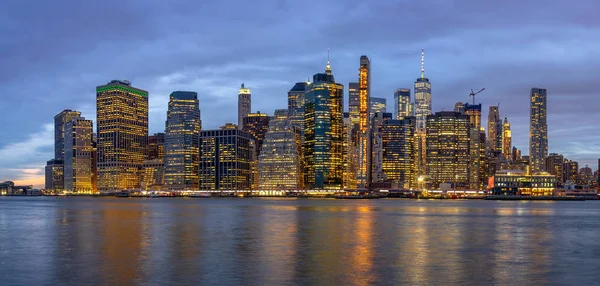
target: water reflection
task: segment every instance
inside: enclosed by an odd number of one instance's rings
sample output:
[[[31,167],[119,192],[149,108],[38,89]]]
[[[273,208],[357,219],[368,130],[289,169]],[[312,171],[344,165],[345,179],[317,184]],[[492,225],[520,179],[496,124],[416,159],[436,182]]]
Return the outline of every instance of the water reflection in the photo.
[[[285,199],[122,199],[62,198],[58,199],[0,198],[0,275],[7,278],[6,284],[102,284],[107,285],[164,284],[335,285],[401,284],[553,284],[557,283],[590,284],[596,282],[594,261],[600,259],[600,245],[594,242],[600,233],[600,211],[593,202],[538,203],[526,202],[377,200],[359,201]],[[35,269],[24,276],[23,269]],[[565,270],[564,265],[579,265]]]

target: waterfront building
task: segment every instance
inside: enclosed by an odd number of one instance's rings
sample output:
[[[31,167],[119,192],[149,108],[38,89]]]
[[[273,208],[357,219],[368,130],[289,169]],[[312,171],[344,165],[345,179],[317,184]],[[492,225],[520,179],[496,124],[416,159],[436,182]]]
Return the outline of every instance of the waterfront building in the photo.
[[[562,186],[564,182],[563,179],[564,158],[562,154],[552,153],[546,158],[545,163],[545,168],[548,172],[549,173],[553,175],[557,178],[557,185]]]
[[[578,178],[578,173],[579,167],[578,162],[570,160],[569,160],[565,158],[565,161],[563,165],[563,181],[565,184],[568,180],[572,183],[576,183]]]
[[[93,179],[92,156],[93,125],[92,120],[87,120],[82,117],[77,117],[68,122],[65,127],[64,140],[65,159],[64,162],[64,187],[65,191],[77,194],[92,194],[95,192],[92,180]]]
[[[247,115],[251,113],[251,92],[249,88],[245,88],[244,83],[242,83],[238,95],[238,128],[242,129],[243,125],[243,119],[248,116]]]
[[[530,150],[529,155],[531,160],[530,164],[532,172],[536,172],[543,171],[544,165],[544,161],[548,154],[547,119],[546,121],[547,113],[547,93],[546,89],[532,88],[531,91],[530,120]]]
[[[305,95],[305,117],[303,137],[304,168],[305,184],[307,189],[341,189],[343,177],[343,85],[336,83],[328,60],[325,72],[313,75],[313,82],[307,86],[307,91]]]
[[[64,137],[66,125],[69,122],[74,118],[77,118],[81,116],[81,112],[68,109],[66,109],[54,116],[54,140],[55,138],[54,151],[55,155],[54,159],[64,161]]]
[[[426,129],[427,116],[432,115],[432,108],[431,85],[429,79],[425,77],[424,70],[424,50],[422,50],[422,55],[421,76],[416,80],[414,84],[415,98],[415,113],[417,120],[417,129],[421,132]]]
[[[202,130],[200,138],[199,188],[202,190],[245,190],[250,189],[252,181],[251,170],[253,147],[253,139],[251,134],[246,131],[239,129],[237,125],[229,123],[217,130]]]
[[[557,185],[555,176],[545,172],[541,172],[534,174],[528,174],[527,172],[520,170],[504,170],[496,173],[492,179],[491,178],[492,185],[488,186],[492,189],[494,195],[512,195],[535,196],[552,196]]]
[[[586,165],[586,166],[582,168],[579,170],[577,184],[581,186],[591,187],[595,185],[595,182],[594,173],[592,169]]]
[[[45,192],[52,192],[56,193],[60,192],[64,190],[64,161],[55,159],[47,161],[47,165],[45,167]]]
[[[141,190],[152,191],[158,191],[165,190],[165,165],[162,159],[154,159],[144,161],[142,165],[141,176],[142,180],[141,185]]]
[[[407,116],[402,119],[388,120],[380,126],[379,132],[381,137],[382,148],[381,157],[381,167],[383,175],[386,181],[390,181],[392,188],[400,188],[409,189],[417,187],[416,182],[417,179],[415,167],[416,161],[416,149],[415,138],[416,118],[413,116]]]
[[[387,111],[387,106],[386,102],[387,102],[385,98],[370,97],[370,118],[374,118],[372,117],[377,113],[386,113]]]
[[[5,182],[0,182],[0,195],[12,195],[14,191],[14,182],[10,181],[3,181]]]
[[[100,192],[109,192],[117,190],[134,189],[139,187],[140,181],[139,170],[143,162],[147,158],[148,130],[148,92],[134,87],[127,81],[114,80],[104,85],[96,87],[97,127],[97,152],[98,188]]]
[[[289,118],[293,127],[300,129],[298,130],[303,130],[304,118],[304,111],[305,95],[306,87],[309,82],[297,82],[288,93],[288,110]]]
[[[481,127],[481,104],[473,104],[465,103],[465,113],[469,118],[469,125],[470,123],[469,134],[470,139],[469,148],[469,187],[472,189],[479,189],[483,188],[485,181],[482,177],[482,170],[485,169],[482,163],[482,157],[484,157],[485,147],[480,133]]]
[[[165,151],[165,133],[155,133],[155,134],[148,136],[148,155],[147,160],[154,160],[158,159],[162,161],[163,159],[164,161]]]
[[[490,106],[488,114],[488,135],[487,133],[488,148],[489,152],[493,154],[497,151],[502,149],[503,128],[502,121],[499,114],[499,105],[497,106]]]
[[[371,160],[371,143],[370,120],[371,116],[370,91],[370,84],[371,80],[370,73],[370,59],[364,55],[360,57],[359,78],[359,123],[358,127],[359,137],[359,155],[358,168],[357,187],[363,189],[368,189],[371,181],[371,169],[372,165]]]
[[[349,103],[349,117],[352,124],[359,124],[360,120],[359,104],[360,100],[359,83],[357,82],[350,82],[348,87]]]
[[[441,183],[451,183],[455,185],[455,188],[469,188],[469,173],[470,155],[469,151],[470,139],[470,129],[469,116],[455,112],[447,111],[441,111],[427,117],[426,149],[427,163],[426,161],[427,171],[433,188],[437,188]]]
[[[171,94],[168,108],[165,133],[165,154],[164,161],[165,171],[164,178],[165,184],[168,190],[182,191],[187,190],[198,190],[199,146],[199,137],[201,129],[201,122],[198,96],[196,92],[182,91],[176,91]]]
[[[512,139],[511,126],[507,119],[507,117],[505,116],[503,125],[502,130],[502,153],[505,158],[511,158],[512,143]]]
[[[413,106],[411,100],[411,90],[407,88],[400,88],[395,90],[394,95],[394,111],[395,119],[400,120],[404,119],[406,117],[413,115]]]
[[[261,190],[298,190],[303,189],[303,180],[304,180],[301,154],[302,142],[301,133],[299,129],[293,128],[293,124],[288,114],[288,110],[275,110],[274,119],[270,121],[268,130],[265,135],[262,150],[258,157],[258,188]]]

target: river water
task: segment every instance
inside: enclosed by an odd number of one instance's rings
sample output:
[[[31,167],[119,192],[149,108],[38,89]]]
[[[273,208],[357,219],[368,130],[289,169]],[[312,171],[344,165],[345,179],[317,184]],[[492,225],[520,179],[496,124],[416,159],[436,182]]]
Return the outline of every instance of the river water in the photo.
[[[0,197],[0,285],[7,285],[242,285],[397,285],[550,284],[583,285],[600,283],[600,202],[539,202],[381,199],[376,200],[218,198],[204,199],[176,198]]]

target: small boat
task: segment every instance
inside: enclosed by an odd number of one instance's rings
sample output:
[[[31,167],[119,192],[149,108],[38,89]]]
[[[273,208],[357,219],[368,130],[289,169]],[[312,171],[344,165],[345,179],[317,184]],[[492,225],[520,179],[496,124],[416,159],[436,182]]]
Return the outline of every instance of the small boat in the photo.
[[[160,197],[158,193],[156,192],[151,192],[149,195],[150,198],[156,198]]]
[[[127,191],[122,191],[115,193],[115,197],[129,197],[130,193]]]
[[[204,192],[200,192],[202,193],[194,193],[190,195],[190,197],[195,198],[210,198],[212,197],[210,193]]]

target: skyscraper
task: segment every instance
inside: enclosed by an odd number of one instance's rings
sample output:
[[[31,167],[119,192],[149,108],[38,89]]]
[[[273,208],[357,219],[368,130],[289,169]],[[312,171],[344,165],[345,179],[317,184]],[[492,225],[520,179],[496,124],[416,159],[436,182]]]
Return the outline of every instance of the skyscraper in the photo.
[[[505,116],[503,125],[502,126],[502,138],[501,143],[502,141],[501,151],[505,158],[510,159],[511,159],[512,141],[511,125],[508,121],[506,116]]]
[[[578,178],[578,171],[579,167],[578,162],[570,160],[567,160],[565,157],[565,161],[563,165],[563,180],[561,181],[565,182],[570,181],[570,183],[575,184]]]
[[[251,134],[256,143],[257,150],[256,151],[258,155],[262,149],[262,145],[266,134],[269,129],[270,118],[267,114],[258,112],[256,113],[249,113],[245,119],[244,117],[243,125],[243,129]]]
[[[425,130],[427,118],[427,116],[432,114],[432,108],[431,85],[429,79],[425,77],[424,70],[424,50],[422,50],[422,57],[421,76],[416,80],[414,85],[415,95],[415,113],[417,120],[417,130]]]
[[[307,86],[307,91],[305,97],[305,116],[303,140],[305,186],[309,189],[338,189],[342,188],[343,166],[343,85],[336,83],[328,60],[325,73],[318,73],[313,76],[313,82]]]
[[[243,120],[250,112],[251,114],[251,93],[249,88],[245,88],[244,83],[242,83],[239,91],[238,98],[238,128],[242,129],[243,125]]]
[[[413,114],[411,98],[411,90],[406,88],[398,88],[394,93],[394,111],[395,119],[401,120],[408,116],[412,116]]]
[[[359,87],[359,83],[357,82],[350,82],[348,87],[349,103],[349,117],[352,124],[359,124],[360,120],[359,103],[359,94],[360,96]]]
[[[96,87],[97,126],[98,188],[101,192],[137,188],[140,184],[139,168],[147,157],[148,131],[148,92],[131,86],[129,81],[114,80],[104,85]]]
[[[500,118],[499,111],[499,106],[490,106],[488,116],[488,134],[487,138],[488,140],[488,149],[492,154],[498,150],[502,150],[502,122]]]
[[[250,188],[252,183],[251,170],[253,141],[252,136],[247,131],[241,130],[234,124],[228,124],[217,130],[206,130],[201,132],[200,143],[200,163],[199,188],[202,190],[245,190]]]
[[[403,188],[407,189],[416,188],[416,171],[415,173],[416,154],[415,149],[416,149],[414,133],[415,131],[416,119],[412,116],[407,116],[400,120],[388,120],[382,125],[380,130],[382,146],[382,171],[386,180],[391,180],[394,188]]]
[[[459,188],[465,188],[469,187],[469,173],[470,155],[469,151],[470,139],[470,125],[468,116],[455,112],[441,111],[427,117],[427,138],[426,142],[427,162],[427,173],[430,177],[430,181],[433,188],[438,188],[439,184],[444,183],[452,183]]]
[[[300,130],[296,128],[292,128],[292,124],[288,114],[288,110],[275,110],[274,119],[269,123],[269,127],[263,142],[263,148],[258,158],[258,166],[259,190],[297,190],[303,188],[303,173],[301,153],[302,144]]]
[[[564,158],[562,154],[552,153],[546,158],[545,163],[545,169],[549,173],[555,176],[556,176],[558,185],[562,185],[563,181]]]
[[[370,73],[370,59],[364,55],[360,57],[359,80],[359,143],[359,155],[357,184],[358,188],[368,189],[371,181],[371,157],[370,116],[371,112],[370,95],[370,84],[371,80]]]
[[[78,194],[90,194],[94,193],[94,188],[92,182],[93,173],[92,172],[92,144],[93,124],[91,120],[87,120],[82,117],[77,117],[68,122],[65,127],[64,142],[65,155],[64,168],[64,186],[66,191]]]
[[[162,161],[164,160],[165,152],[165,133],[155,133],[155,134],[148,137],[148,160],[154,160],[158,159]]]
[[[54,116],[54,127],[55,135],[54,133],[55,142],[54,146],[55,154],[55,158],[53,159],[64,161],[64,136],[66,124],[73,119],[81,116],[81,112],[68,109],[66,109]]]
[[[548,145],[547,122],[546,118],[547,112],[547,94],[546,89],[534,88],[531,89],[530,122],[530,163],[531,173],[539,172],[544,170],[544,161],[548,154]]]
[[[305,91],[308,83],[306,82],[297,82],[288,93],[288,112],[290,121],[292,125],[300,130],[303,130],[304,116]]]
[[[484,152],[484,142],[481,142],[481,136],[480,132],[481,124],[481,104],[473,104],[465,103],[465,113],[469,118],[469,123],[470,127],[469,132],[470,141],[469,146],[469,152],[470,156],[469,161],[469,184],[471,189],[479,189],[483,187],[483,180],[481,172],[482,166],[481,158]]]
[[[164,178],[167,189],[180,191],[187,190],[194,190],[198,189],[199,146],[199,137],[201,129],[201,123],[198,97],[196,92],[182,91],[174,91],[170,96],[165,132],[165,156],[164,160],[165,170]]]
[[[344,127],[343,136],[344,140],[343,147],[343,163],[344,167],[343,182],[343,188],[345,189],[352,190],[356,189],[357,170],[358,158],[358,146],[357,129],[358,123],[355,124],[351,122],[349,113],[344,113],[343,123]]]
[[[385,124],[390,120],[392,120],[393,116],[391,113],[383,113],[379,112],[374,114],[370,121],[371,143],[371,182],[382,182],[386,180],[383,170],[383,148],[384,148],[382,131]]]
[[[387,112],[387,108],[386,99],[384,98],[371,97],[370,100],[370,118],[371,118],[377,113],[385,113]]]
[[[53,159],[48,161],[45,167],[45,192],[60,192],[64,190],[64,161]]]

